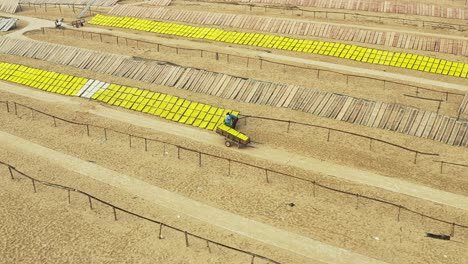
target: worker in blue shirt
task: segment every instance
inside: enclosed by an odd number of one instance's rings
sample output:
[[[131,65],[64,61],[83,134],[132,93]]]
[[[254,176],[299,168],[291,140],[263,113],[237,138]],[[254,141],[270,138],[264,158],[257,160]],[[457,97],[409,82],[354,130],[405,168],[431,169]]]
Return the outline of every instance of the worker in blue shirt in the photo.
[[[228,112],[224,120],[224,124],[229,127],[234,128],[236,123],[238,122],[236,122],[238,118],[238,117]]]

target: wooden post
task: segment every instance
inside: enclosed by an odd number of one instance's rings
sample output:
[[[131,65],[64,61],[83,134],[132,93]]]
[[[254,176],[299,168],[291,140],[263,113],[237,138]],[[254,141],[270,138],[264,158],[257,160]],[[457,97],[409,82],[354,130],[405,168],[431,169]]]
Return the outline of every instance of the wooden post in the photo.
[[[402,206],[400,204],[398,208],[398,213],[397,220],[399,223],[400,219],[401,211]]]
[[[441,164],[440,169],[440,173],[443,174],[443,167],[444,161],[440,161]]]
[[[255,259],[255,255],[252,255],[251,264],[254,264]]]
[[[117,221],[117,216],[115,207],[111,207],[113,208],[113,212],[115,221]]]
[[[288,119],[287,133],[289,133],[291,121],[289,120]]]
[[[211,254],[211,249],[209,243],[208,239],[207,241],[206,239],[207,245],[207,247],[210,254]]]
[[[92,206],[92,201],[90,196],[88,195],[89,204],[91,211],[93,209]]]
[[[185,235],[186,248],[187,247],[189,247],[189,244],[187,231],[184,231]]]
[[[108,129],[104,128],[104,133],[105,139],[107,142],[107,130]]]
[[[416,150],[415,153],[414,164],[418,164],[417,163],[418,152]]]
[[[370,138],[369,146],[369,150],[372,151],[372,144],[373,140],[374,139]]]
[[[199,167],[203,166],[202,165],[202,155],[200,151],[199,153]]]
[[[68,203],[71,204],[71,193],[69,189],[68,190]]]
[[[358,209],[358,204],[359,200],[358,197],[359,199],[359,194],[356,194],[356,209]]]
[[[180,158],[180,148],[181,147],[177,146],[177,156],[179,160]]]
[[[90,135],[89,126],[90,125],[86,124],[87,135],[89,138]]]
[[[453,237],[455,232],[455,223],[452,223],[452,226],[451,235],[449,236]]]
[[[129,146],[131,149],[131,135],[129,133]]]
[[[230,166],[231,168],[231,161],[232,160],[228,159],[228,175],[230,175],[231,170]]]
[[[30,179],[32,180],[33,190],[34,188],[34,193],[38,192],[36,191],[35,180],[34,179]]]
[[[15,115],[17,115],[17,105],[15,101],[14,103],[14,107]]]
[[[6,101],[6,106],[8,114],[10,111],[9,107],[9,103],[10,102]]]
[[[164,224],[160,223],[159,236],[158,237],[159,239],[163,239],[162,234],[162,229],[163,225]]]
[[[330,137],[331,129],[328,129],[327,142],[331,141],[330,140]]]
[[[13,174],[12,169],[9,165],[8,167],[12,181],[14,179],[14,175]]]
[[[313,197],[316,197],[316,183],[317,182],[313,181]]]
[[[56,122],[55,116],[54,118],[53,116],[54,126],[55,127],[57,127]]]
[[[265,169],[265,174],[267,183],[270,183],[268,175],[268,171],[269,170]]]
[[[147,138],[144,138],[145,150],[146,153],[148,151],[147,144]]]

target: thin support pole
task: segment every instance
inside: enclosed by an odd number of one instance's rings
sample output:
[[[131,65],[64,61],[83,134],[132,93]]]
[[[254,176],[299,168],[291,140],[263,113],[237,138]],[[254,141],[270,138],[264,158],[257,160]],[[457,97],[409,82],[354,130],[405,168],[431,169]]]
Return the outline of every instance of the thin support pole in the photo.
[[[180,148],[181,147],[177,146],[177,156],[179,160],[180,158]]]
[[[107,130],[108,129],[104,128],[104,135],[106,142],[108,138],[107,137]]]
[[[316,197],[316,183],[314,180],[313,185],[313,197]]]
[[[455,223],[452,223],[452,226],[451,235],[449,236],[453,237],[455,233]]]
[[[440,173],[443,174],[443,166],[444,162],[442,161],[440,161],[441,166],[440,167]]]
[[[162,231],[163,223],[160,223],[159,235],[158,236],[159,239],[163,239],[162,235]]]
[[[398,213],[397,220],[399,223],[400,219],[401,211],[402,206],[400,205],[398,208]]]
[[[15,115],[19,114],[17,112],[17,105],[15,101],[14,104],[14,109]]]
[[[9,103],[7,100],[6,105],[7,111],[9,114],[10,110],[9,107]]]
[[[330,140],[330,135],[331,131],[332,130],[328,129],[327,142],[331,141]]]
[[[202,165],[202,154],[203,153],[199,152],[199,167],[203,166]]]
[[[265,170],[266,182],[269,183],[270,183],[268,175],[268,171],[266,168]]]
[[[417,163],[418,152],[416,150],[414,160],[414,164],[418,164]]]
[[[12,181],[14,178],[13,171],[12,173],[12,169],[10,166],[8,167],[10,174]]]
[[[71,192],[68,188],[68,203],[71,204]]]
[[[209,242],[210,241],[206,240],[208,250],[211,255],[211,249],[209,243]]]
[[[53,117],[54,125],[54,127],[57,127],[56,123],[56,119],[57,118]]]
[[[186,248],[187,247],[189,247],[189,244],[187,231],[184,231],[185,235]]]
[[[356,194],[356,209],[358,209],[359,198],[359,194]]]
[[[231,161],[232,160],[228,159],[228,175],[230,175],[231,171]]]
[[[115,209],[115,207],[111,207],[113,208],[114,220],[117,221],[116,207]]]
[[[37,192],[35,184],[35,180],[34,179],[30,179],[32,180],[33,190],[34,188],[34,193],[36,193]]]
[[[255,260],[255,255],[252,255],[251,264],[254,264]]]
[[[144,138],[145,150],[146,153],[148,151],[147,144],[147,138]]]
[[[287,132],[288,134],[290,130],[290,126],[291,122],[292,121],[288,120]]]
[[[89,126],[90,125],[86,124],[87,135],[89,138],[90,135]]]
[[[93,209],[92,206],[92,201],[90,196],[88,195],[89,204],[91,211]]]
[[[372,138],[368,138],[370,139],[369,144],[369,150],[372,151],[372,145],[373,139]]]
[[[131,140],[131,136],[129,133],[129,147],[131,148],[132,145],[130,144],[132,143]]]

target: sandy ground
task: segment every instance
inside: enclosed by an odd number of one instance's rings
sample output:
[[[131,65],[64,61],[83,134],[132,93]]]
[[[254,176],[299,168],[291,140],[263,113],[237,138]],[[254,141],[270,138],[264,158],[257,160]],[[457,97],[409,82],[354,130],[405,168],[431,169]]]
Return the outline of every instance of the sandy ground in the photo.
[[[428,230],[441,233],[450,232],[450,227],[429,222],[421,227],[420,218],[409,214],[402,214],[400,222],[396,221],[394,209],[360,200],[358,207],[363,211],[355,209],[355,199],[321,190],[317,191],[316,198],[310,197],[311,187],[303,186],[298,182],[292,182],[281,177],[271,175],[272,181],[277,183],[270,187],[265,185],[261,172],[241,167],[231,169],[233,174],[227,177],[225,165],[220,164],[210,168],[196,169],[196,158],[190,153],[182,153],[182,159],[187,158],[190,168],[182,168],[176,157],[175,149],[166,148],[167,155],[161,155],[161,146],[149,145],[151,155],[145,155],[140,143],[136,143],[134,151],[128,152],[128,143],[125,137],[111,136],[112,142],[102,143],[102,135],[97,131],[91,131],[92,135],[98,134],[91,144],[84,143],[89,140],[75,127],[64,127],[65,131],[58,133],[65,136],[55,141],[55,130],[46,120],[39,117],[33,124],[44,127],[44,131],[26,129],[31,126],[20,125],[23,121],[10,116],[6,123],[10,125],[15,133],[42,143],[64,152],[81,153],[77,155],[84,160],[91,160],[122,172],[127,173],[166,189],[172,190],[214,206],[223,208],[260,221],[265,221],[289,230],[308,234],[313,238],[356,251],[369,253],[369,247],[374,248],[372,236],[385,237],[389,244],[385,246],[386,250],[393,248],[393,243],[402,237],[409,240],[418,239],[413,245],[416,249],[426,242],[430,244],[435,242],[424,238],[423,233]],[[391,200],[399,201],[403,199],[412,207],[421,208],[421,202],[394,196],[390,193],[383,194],[381,190],[371,190],[348,183],[344,184],[331,179],[323,179],[319,176],[320,181],[324,181],[346,189],[357,190],[361,193],[376,195]],[[456,210],[444,208],[441,216],[446,217],[452,213],[459,220],[466,218],[463,213]],[[383,257],[377,252],[376,258],[398,263],[391,253]],[[426,204],[428,212],[432,214],[443,208],[439,206]],[[284,205],[291,200],[299,205],[291,211]],[[167,175],[179,175],[180,182],[174,178],[168,181]],[[404,236],[399,227],[408,228],[408,233]],[[464,247],[455,247],[456,253],[452,255],[464,257],[457,252]],[[251,203],[248,207],[243,197],[250,197]],[[164,168],[159,166],[158,157],[163,159]],[[456,239],[467,240],[463,232]],[[254,177],[254,181],[246,181],[246,177]],[[27,119],[29,114],[23,112],[23,118]],[[209,160],[205,162],[219,163],[219,161]],[[20,127],[24,127],[24,132],[19,132]],[[9,159],[17,160],[10,154]],[[124,152],[114,152],[121,148]],[[179,164],[171,168],[169,164]],[[340,225],[338,233],[335,225]],[[183,139],[175,139],[180,143]],[[194,185],[190,182],[200,182]],[[199,176],[193,175],[197,171]],[[434,247],[441,247],[438,243]],[[410,247],[407,243],[404,247]],[[158,176],[153,172],[158,172]]]
[[[113,221],[112,210],[96,204],[92,212],[87,206],[85,198],[73,193],[71,206],[67,201],[67,194],[60,190],[42,186],[38,186],[38,193],[34,194],[29,180],[19,180],[11,181],[7,175],[2,175],[0,198],[0,214],[2,237],[5,239],[0,251],[2,258],[1,263],[84,263],[162,263],[238,263],[242,256],[230,253],[212,246],[212,255],[205,249],[200,241],[194,243],[193,247],[186,248],[184,239],[177,233],[166,230],[162,241],[158,237],[158,226],[142,220],[119,214],[118,221]],[[174,254],[174,248],[178,248],[178,254]]]
[[[74,157],[84,160],[213,207],[290,232],[389,263],[464,263],[468,258],[467,248],[468,230],[457,227],[450,242],[426,238],[424,233],[451,234],[452,225],[438,223],[402,210],[398,220],[398,209],[352,196],[341,195],[275,174],[269,175],[271,183],[265,183],[265,172],[234,164],[228,174],[225,161],[203,157],[203,166],[199,168],[197,154],[181,150],[179,160],[176,148],[151,142],[146,153],[143,140],[134,140],[130,149],[127,136],[109,133],[109,140],[104,142],[101,130],[91,129],[91,138],[87,137],[82,128],[61,123],[55,129],[50,118],[38,115],[31,119],[31,112],[19,108],[20,119],[2,109],[0,113],[0,130]],[[212,247],[212,253],[207,252],[206,245],[199,241],[185,249],[183,235],[167,232],[163,240],[157,239],[157,227],[133,218],[119,215],[119,221],[115,222],[110,209],[99,204],[90,212],[85,198],[72,197],[72,205],[67,205],[66,193],[39,186],[38,193],[32,195],[30,181],[10,181],[6,169],[0,168],[2,198],[0,204],[3,237],[0,251],[5,263],[69,262],[184,263],[248,263],[251,258]],[[418,157],[418,164],[413,164],[414,155],[380,144],[369,150],[367,141],[339,134],[331,135],[331,142],[327,142],[327,132],[303,127],[292,127],[288,134],[284,124],[248,120],[239,122],[239,128],[255,140],[257,146],[287,151],[299,156],[315,158],[466,196],[468,188],[467,171],[448,166],[442,175],[433,157]],[[0,159],[42,179],[79,188],[128,209],[227,244],[268,256],[283,263],[317,263],[317,261],[234,233],[156,205],[127,192],[63,168],[42,157],[2,148],[0,152]],[[63,102],[35,100],[2,90],[0,100],[12,100],[71,119],[111,127],[264,166],[314,180],[338,188],[395,202],[432,216],[467,225],[468,212],[368,186],[330,177],[272,161],[267,156],[261,159],[226,149],[221,142],[208,144],[167,133],[162,133],[71,109],[67,104],[77,105],[84,110],[95,110],[97,103],[75,98],[63,98]],[[190,53],[174,54],[174,50],[158,53],[150,49],[132,49],[85,40],[33,33],[27,35],[36,39],[141,57],[165,60],[184,65],[226,72],[242,76],[319,88],[382,101],[393,101],[434,111],[434,106],[424,102],[413,102],[402,95],[401,88],[368,90],[375,82],[353,82],[347,86],[335,76],[312,82],[308,72],[298,78],[297,70],[277,68],[266,71],[244,67],[241,60],[230,62],[196,58]],[[452,147],[432,141],[321,118],[290,110],[247,104],[96,73],[35,60],[2,54],[2,60],[164,92],[219,106],[238,109],[241,113],[280,118],[328,126],[377,137],[423,151],[440,153],[440,159],[463,163],[468,162],[468,153],[465,149]],[[323,57],[306,56],[277,51],[273,54],[302,58],[308,58],[385,71],[464,85],[462,80],[399,69],[369,65]],[[132,34],[141,38],[222,50],[236,50],[219,43],[191,42],[177,39],[157,37],[137,32],[113,30],[119,34]],[[74,17],[71,8],[40,10],[26,7],[18,14],[52,19],[63,17],[70,22]],[[442,105],[442,112],[453,116],[458,100],[452,99]],[[426,33],[464,35],[457,31],[424,29]],[[211,10],[221,5],[204,4],[186,8]],[[366,26],[379,26],[372,22],[358,22]],[[463,60],[467,58],[442,56],[447,59]],[[182,8],[177,0],[175,8]],[[405,25],[404,30],[415,29]],[[130,4],[138,1],[123,1]],[[293,201],[294,207],[287,206]]]

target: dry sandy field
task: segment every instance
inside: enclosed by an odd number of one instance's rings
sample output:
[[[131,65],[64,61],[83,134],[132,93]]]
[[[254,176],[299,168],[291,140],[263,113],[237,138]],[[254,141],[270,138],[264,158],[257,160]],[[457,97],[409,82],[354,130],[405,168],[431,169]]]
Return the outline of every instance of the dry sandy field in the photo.
[[[86,98],[65,96],[6,81],[0,82],[0,263],[454,263],[468,263],[468,148],[388,129],[347,122],[295,109],[231,99],[215,95],[59,63],[55,60],[5,52],[0,46],[0,63],[10,63],[163,93],[241,112],[236,129],[249,136],[252,142],[245,148],[226,147],[224,138],[214,132]],[[336,57],[173,36],[129,29],[88,24],[76,29],[71,24],[84,7],[56,0],[47,5],[21,4],[13,15],[0,10],[0,17],[18,17],[17,29],[0,33],[0,40],[34,41],[38,44],[54,44],[152,63],[156,62],[262,81],[341,95],[439,115],[468,126],[468,79],[414,70],[360,62]],[[353,40],[343,41],[322,36],[306,36],[309,40],[329,41],[394,52],[415,54],[468,64],[468,34],[461,27],[468,20],[436,16],[304,6],[297,0],[288,5],[275,1],[115,1],[118,5],[176,12],[199,12],[255,16],[316,23],[421,37],[458,40],[460,53],[387,46]],[[468,12],[468,3],[461,1],[416,0],[417,4],[447,7]],[[93,6],[84,15],[85,22],[113,11],[112,6]],[[53,29],[53,21],[63,16],[65,29]],[[201,25],[226,30],[256,32],[248,29]],[[408,21],[426,21],[424,28]],[[399,0],[391,2],[404,6],[409,1]],[[282,36],[299,37],[292,34],[277,33]],[[164,22],[184,23],[173,19]],[[468,131],[459,135],[468,138]]]

